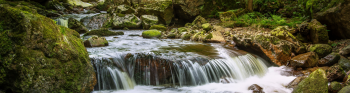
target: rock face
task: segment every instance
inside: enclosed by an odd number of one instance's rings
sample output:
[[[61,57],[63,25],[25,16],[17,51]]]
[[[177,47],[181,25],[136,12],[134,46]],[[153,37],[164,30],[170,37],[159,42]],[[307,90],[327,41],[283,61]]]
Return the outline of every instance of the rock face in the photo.
[[[6,5],[0,5],[0,22],[4,28],[0,32],[0,65],[0,82],[1,90],[8,90],[14,92],[58,92],[82,92],[87,93],[91,92],[96,82],[95,73],[90,61],[88,54],[77,32],[62,26],[56,25],[52,19],[39,15],[36,11],[24,6],[18,6],[16,8]]]
[[[329,37],[328,34],[327,28],[319,22],[317,20],[313,19],[308,25],[308,29],[310,29],[310,32],[312,43],[316,44],[319,43],[328,44]]]
[[[68,21],[68,28],[72,29],[76,31],[81,34],[81,33],[85,33],[88,32],[88,29],[83,25],[84,24],[79,21],[73,18],[69,18]]]
[[[328,93],[328,83],[327,85],[328,81],[327,80],[325,71],[321,69],[319,69],[311,73],[308,77],[301,81],[298,85],[293,91],[292,93]]]
[[[84,41],[84,46],[87,47],[99,47],[108,46],[108,41],[103,37],[93,36],[88,39]]]
[[[316,66],[316,65],[318,61],[318,57],[316,53],[314,52],[310,52],[302,54],[296,56],[291,59],[290,65],[293,67],[303,67],[307,68]]]
[[[130,6],[126,5],[120,5],[118,6],[117,6],[114,12],[112,10],[111,12],[115,13],[128,14],[133,14],[137,11]]]
[[[99,29],[102,28],[104,25],[108,25],[106,24],[105,24],[107,20],[107,15],[109,14],[99,14],[94,16],[88,21],[88,23],[86,25],[87,28],[90,29],[94,30],[95,29]]]
[[[157,16],[149,15],[143,15],[141,16],[143,29],[148,29],[152,26],[158,23],[158,17]]]
[[[315,52],[320,58],[323,57],[324,57],[332,52],[332,47],[330,45],[326,44],[313,44],[315,45],[311,45],[309,49],[310,52]]]
[[[92,30],[84,34],[84,36],[92,35],[103,36],[107,36],[120,35],[124,35],[124,32],[117,32],[109,31],[108,29],[104,28],[96,30]]]
[[[136,28],[134,29],[142,27],[141,26],[141,21],[138,17],[133,14],[114,14],[113,20],[112,18],[110,25],[111,24],[113,29],[122,29],[126,27],[130,29],[131,27],[131,29]]]
[[[155,38],[153,37],[157,38],[161,36],[161,32],[157,30],[150,30],[142,32],[142,37],[147,38]]]
[[[323,58],[320,59],[318,63],[318,66],[330,66],[336,63],[337,63],[340,58],[340,55],[337,53],[333,53],[329,54]]]
[[[323,12],[321,12],[317,13],[315,18],[323,24],[327,25],[327,27],[330,31],[329,32],[330,39],[348,39],[350,38],[349,33],[350,35],[350,18],[346,15],[350,15],[350,6],[349,2],[345,2],[335,7],[329,9]]]

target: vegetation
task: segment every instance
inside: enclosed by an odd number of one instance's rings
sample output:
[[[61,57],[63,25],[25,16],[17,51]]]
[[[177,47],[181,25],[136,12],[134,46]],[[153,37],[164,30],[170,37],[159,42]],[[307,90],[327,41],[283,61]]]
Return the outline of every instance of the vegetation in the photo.
[[[258,12],[251,12],[253,13],[248,13],[233,19],[227,22],[223,23],[223,26],[230,27],[243,27],[250,26],[256,24],[254,25],[259,25],[262,27],[274,29],[275,28],[278,26],[283,26],[296,27],[296,24],[299,24],[303,22],[304,18],[298,18],[300,17],[292,18],[288,19],[278,15],[271,14],[269,17],[265,16]]]

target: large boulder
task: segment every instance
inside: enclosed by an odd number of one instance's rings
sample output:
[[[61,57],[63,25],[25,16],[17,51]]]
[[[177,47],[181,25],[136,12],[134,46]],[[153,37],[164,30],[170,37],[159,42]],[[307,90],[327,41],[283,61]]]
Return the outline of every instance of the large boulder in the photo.
[[[84,41],[84,46],[87,47],[99,47],[108,46],[108,41],[103,37],[93,36],[88,39]]]
[[[337,53],[333,53],[329,54],[326,56],[320,59],[318,63],[318,66],[330,66],[336,63],[337,63],[340,58],[340,55]]]
[[[309,52],[307,53],[301,54],[296,56],[291,59],[290,66],[297,68],[297,67],[301,67],[308,68],[316,66],[318,61],[318,55],[314,52]]]
[[[298,86],[294,89],[292,93],[328,93],[328,82],[327,80],[325,71],[321,69],[319,69],[313,72],[306,78],[299,83]]]
[[[93,30],[92,30],[84,34],[84,36],[94,35],[101,36],[107,36],[120,35],[124,35],[124,32],[117,32],[111,31],[105,28],[101,28],[103,29]]]
[[[304,45],[297,42],[291,42],[296,40],[289,41],[281,39],[275,36],[272,36],[271,33],[267,33],[259,31],[253,30],[249,30],[241,29],[237,28],[232,34],[233,40],[235,42],[235,46],[241,49],[249,52],[253,52],[260,56],[266,60],[268,60],[279,66],[286,65],[288,64],[294,53],[293,52],[299,51],[303,49],[296,49],[299,48]],[[214,28],[216,28],[215,25]]]
[[[138,7],[137,12],[137,14],[135,15],[139,16],[146,15],[150,15],[157,16],[160,23],[168,25],[172,22],[172,18],[173,19],[175,15],[174,12],[174,8],[173,10],[171,3],[172,5],[172,2],[166,1],[159,1],[161,2],[152,3],[148,3],[142,7]]]
[[[28,92],[40,92],[44,93],[51,92],[81,92],[88,93],[92,91],[96,83],[96,78],[94,70],[91,64],[90,59],[79,35],[76,31],[70,29],[62,26],[56,25],[54,21],[51,19],[36,13],[36,11],[30,8],[23,6],[18,6],[15,8],[8,5],[0,5],[0,21],[2,29],[0,29],[0,82],[1,90],[23,93]]]
[[[114,29],[121,29],[126,28],[124,27],[131,29],[129,28],[133,29],[140,28],[141,26],[141,22],[140,18],[139,18],[133,14],[114,14],[114,16],[112,20],[110,20],[111,27]]]
[[[72,29],[76,31],[81,34],[81,33],[85,33],[88,32],[88,29],[83,25],[84,24],[79,21],[73,18],[69,18],[68,21],[68,28]]]
[[[143,29],[148,29],[152,26],[158,23],[158,17],[157,16],[149,15],[142,15],[141,17]]]
[[[99,14],[97,15],[96,15],[92,17],[87,21],[89,22],[86,22],[86,24],[83,22],[86,26],[88,29],[93,29],[91,30],[95,29],[99,29],[105,26],[106,27],[110,27],[112,26],[107,26],[108,22],[107,24],[107,18],[108,20],[107,15],[109,14]]]
[[[314,44],[310,46],[309,49],[310,52],[315,52],[320,58],[323,57],[324,57],[332,52],[332,47],[330,45],[326,44]]]
[[[142,37],[145,38],[157,38],[161,36],[161,32],[157,30],[149,30],[142,32]]]
[[[310,35],[312,43],[316,44],[319,43],[328,44],[329,37],[328,34],[327,27],[323,25],[319,22],[317,20],[313,19],[308,25],[308,29],[310,29]]]
[[[325,11],[317,13],[315,18],[323,24],[327,25],[327,27],[330,31],[329,32],[330,39],[334,40],[335,39],[348,39],[350,38],[349,33],[350,35],[350,17],[347,15],[350,15],[350,5],[348,1],[343,3],[342,4],[335,7],[329,9]]]

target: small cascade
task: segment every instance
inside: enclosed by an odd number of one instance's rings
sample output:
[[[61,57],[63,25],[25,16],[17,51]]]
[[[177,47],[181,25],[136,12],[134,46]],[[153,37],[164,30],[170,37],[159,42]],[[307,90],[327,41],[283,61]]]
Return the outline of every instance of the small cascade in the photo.
[[[109,55],[114,57],[108,58],[92,58],[92,62],[96,70],[98,82],[97,87],[96,85],[95,90],[124,90],[131,89],[136,85],[160,85],[172,87],[193,86],[202,85],[214,82],[220,83],[220,80],[225,80],[228,82],[235,82],[235,80],[243,80],[248,77],[256,75],[260,76],[264,75],[267,71],[267,67],[261,59],[257,58],[250,54],[244,54],[244,55],[232,52],[229,52],[232,54],[223,53],[228,56],[221,59],[209,59],[200,57],[186,60],[166,59],[153,54],[142,54],[138,53],[132,54],[123,54]]]
[[[55,18],[56,24],[69,28],[68,27],[68,19],[58,18],[56,20]]]

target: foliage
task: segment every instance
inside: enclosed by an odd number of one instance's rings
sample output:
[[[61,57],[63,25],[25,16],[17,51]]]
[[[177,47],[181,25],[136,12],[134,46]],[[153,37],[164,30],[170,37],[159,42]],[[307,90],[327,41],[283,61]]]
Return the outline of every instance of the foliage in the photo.
[[[259,25],[266,28],[270,28],[273,29],[278,26],[283,26],[296,27],[296,24],[300,24],[304,19],[304,18],[297,17],[295,18],[287,19],[281,16],[277,15],[272,15],[274,14],[268,15],[271,17],[267,17],[262,14],[258,12],[251,12],[253,13],[248,13],[238,17],[234,19],[233,19],[231,23],[227,23],[223,26],[230,27],[244,27],[249,26],[254,24]]]

